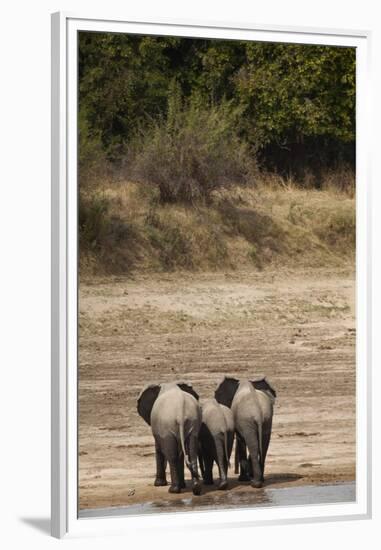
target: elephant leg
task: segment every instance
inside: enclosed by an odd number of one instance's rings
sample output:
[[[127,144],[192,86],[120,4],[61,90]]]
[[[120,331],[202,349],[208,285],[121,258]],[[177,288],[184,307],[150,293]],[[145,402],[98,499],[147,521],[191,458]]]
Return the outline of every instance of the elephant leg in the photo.
[[[201,495],[202,486],[200,482],[198,471],[197,461],[198,447],[198,438],[196,434],[191,433],[189,437],[188,446],[188,453],[190,461],[190,469],[192,480],[192,490],[194,495]]]
[[[264,424],[262,429],[263,433],[262,438],[262,458],[261,462],[262,476],[262,481],[264,481],[265,460],[266,460],[267,453],[271,437],[272,421],[268,423]]]
[[[181,453],[178,463],[178,473],[180,488],[182,489],[186,488],[185,480],[184,475],[184,457],[183,453]]]
[[[249,455],[248,458],[248,472],[251,480],[253,477],[253,468],[252,464],[251,455]]]
[[[224,441],[224,437],[222,433],[220,437],[216,437],[215,440],[217,463],[218,468],[219,472],[220,482],[218,486],[218,490],[223,490],[227,489],[228,484],[227,475],[227,462],[225,454]]]
[[[214,440],[210,432],[206,426],[202,424],[199,434],[199,461],[201,473],[205,485],[213,485],[213,464],[215,451]]]
[[[156,476],[154,484],[156,486],[167,486],[166,473],[166,461],[165,457],[160,448],[160,443],[155,440],[155,444],[156,466]]]
[[[246,451],[246,445],[245,441],[241,435],[237,433],[236,444],[236,452],[238,456],[239,470],[240,470],[239,481],[250,481],[250,478],[248,468],[248,463]]]
[[[252,475],[251,485],[255,488],[259,488],[262,487],[262,471],[261,464],[259,458],[259,451],[258,430],[256,425],[254,428],[252,428],[245,433],[245,439],[249,452],[251,465],[253,474]]]
[[[170,493],[181,493],[181,481],[179,475],[179,461],[178,442],[174,436],[169,436],[164,439],[161,447],[165,456],[168,461],[170,469],[171,483],[169,490]]]
[[[203,455],[204,465],[204,471],[203,476],[204,484],[207,485],[213,485],[213,458],[208,455],[204,456]]]
[[[178,465],[177,461],[173,461],[169,461],[171,480],[171,485],[169,488],[168,492],[171,493],[180,493],[181,491],[181,486],[179,477],[178,472]]]

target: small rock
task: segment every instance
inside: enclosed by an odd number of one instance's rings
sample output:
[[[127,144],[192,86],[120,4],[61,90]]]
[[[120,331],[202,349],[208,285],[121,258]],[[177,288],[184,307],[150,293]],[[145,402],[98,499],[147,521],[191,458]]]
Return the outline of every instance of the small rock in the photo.
[[[319,349],[322,350],[330,350],[335,349],[330,345],[323,344],[319,346]]]
[[[132,489],[128,491],[128,496],[133,496],[135,493],[135,489]]]

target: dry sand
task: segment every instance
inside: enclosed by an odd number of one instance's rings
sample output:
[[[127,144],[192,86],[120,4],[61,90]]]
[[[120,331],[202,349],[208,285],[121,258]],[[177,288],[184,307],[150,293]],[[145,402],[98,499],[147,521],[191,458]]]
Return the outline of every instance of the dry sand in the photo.
[[[169,495],[167,487],[153,488],[155,469],[153,438],[149,428],[136,413],[136,398],[146,382],[179,379],[190,380],[202,399],[212,396],[217,382],[225,373],[244,378],[264,374],[270,378],[277,391],[272,438],[266,466],[265,485],[273,487],[341,482],[355,480],[355,279],[351,269],[314,271],[242,272],[187,274],[137,275],[133,278],[113,278],[80,283],[79,326],[79,501],[81,509],[126,505],[163,499],[181,503],[185,495]],[[248,491],[247,485],[237,483],[235,474],[230,470],[231,491]],[[223,506],[226,493],[216,492],[216,501]],[[184,492],[191,495],[189,487]]]

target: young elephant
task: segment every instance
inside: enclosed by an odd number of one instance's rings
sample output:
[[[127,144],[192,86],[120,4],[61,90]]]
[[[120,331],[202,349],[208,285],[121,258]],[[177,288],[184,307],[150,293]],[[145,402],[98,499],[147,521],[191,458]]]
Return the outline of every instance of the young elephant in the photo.
[[[184,473],[184,459],[191,473],[193,493],[198,496],[201,492],[201,484],[199,478],[197,466],[198,436],[201,424],[201,412],[198,402],[199,397],[190,384],[181,381],[176,383],[151,384],[145,387],[139,396],[137,406],[138,413],[151,427],[155,441],[156,461],[156,472],[155,486],[167,485],[166,476],[166,461],[170,466],[171,484],[169,493],[180,493],[182,488],[185,488]]]
[[[252,487],[258,488],[263,485],[264,477],[265,461],[271,435],[273,411],[276,393],[265,377],[260,377],[252,381],[245,379],[240,381],[230,377],[225,377],[215,391],[216,400],[220,403],[230,407],[233,413],[235,427],[237,438],[236,449],[240,466],[240,480],[251,480]],[[249,461],[246,455],[246,446],[249,451]]]
[[[228,483],[227,477],[229,462],[233,444],[234,436],[234,424],[232,411],[228,407],[221,405],[214,399],[209,399],[201,406],[202,414],[202,422],[199,437],[199,459],[201,471],[205,484],[209,485],[213,484],[213,463],[216,462],[219,470],[220,482],[217,489],[227,489]]]

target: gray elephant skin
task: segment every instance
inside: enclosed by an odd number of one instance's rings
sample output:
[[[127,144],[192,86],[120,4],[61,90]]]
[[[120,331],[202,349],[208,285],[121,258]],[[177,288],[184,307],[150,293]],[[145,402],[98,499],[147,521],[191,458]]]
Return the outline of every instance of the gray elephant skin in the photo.
[[[213,485],[213,464],[216,463],[218,467],[220,480],[218,489],[227,489],[228,485],[228,469],[234,438],[234,423],[232,411],[227,407],[218,403],[215,399],[209,399],[202,404],[202,422],[199,437],[199,459],[201,472],[206,485]]]
[[[244,481],[250,480],[252,487],[259,488],[263,486],[264,478],[265,462],[271,436],[274,403],[277,393],[265,377],[259,377],[252,380],[244,379],[240,380],[230,377],[225,377],[215,390],[215,397],[218,402],[230,408],[233,414],[236,434],[236,449],[240,470],[239,480]],[[247,448],[249,453],[248,459],[246,452]]]
[[[191,473],[193,494],[197,495],[201,494],[201,484],[199,478],[197,465],[198,445],[198,436],[201,425],[201,410],[198,403],[199,396],[189,383],[181,381],[159,384],[149,384],[142,391],[138,399],[137,409],[139,414],[151,427],[155,443],[156,465],[156,473],[155,486],[162,486],[167,485],[166,474],[166,464],[169,463],[171,480],[171,484],[169,488],[169,493],[180,493],[182,488],[185,488],[184,471],[184,459]]]

